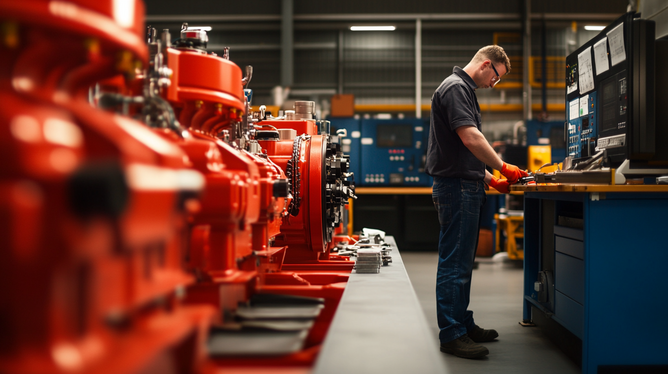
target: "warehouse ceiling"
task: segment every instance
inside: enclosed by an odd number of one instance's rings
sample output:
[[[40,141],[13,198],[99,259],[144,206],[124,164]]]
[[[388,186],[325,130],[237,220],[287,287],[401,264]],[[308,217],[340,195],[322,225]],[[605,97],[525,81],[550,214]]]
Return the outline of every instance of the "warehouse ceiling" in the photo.
[[[425,0],[409,2],[402,0],[339,0],[335,2],[328,2],[308,0],[293,0],[294,15],[341,14],[356,14],[363,15],[386,14],[478,14],[482,13],[503,14],[520,14],[524,8],[524,0],[493,0],[459,1]],[[281,0],[250,0],[234,2],[223,1],[190,0],[185,7],[183,1],[175,0],[145,0],[148,15],[183,15],[187,14],[210,15],[279,15],[281,11]],[[620,14],[625,12],[628,4],[628,0],[567,0],[555,1],[533,0],[531,4],[532,13],[567,14],[600,14],[613,13]]]

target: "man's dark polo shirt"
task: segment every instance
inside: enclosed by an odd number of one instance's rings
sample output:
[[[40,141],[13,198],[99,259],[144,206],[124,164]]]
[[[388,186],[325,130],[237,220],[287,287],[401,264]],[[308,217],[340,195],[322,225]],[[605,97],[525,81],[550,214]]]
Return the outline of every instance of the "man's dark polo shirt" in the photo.
[[[434,176],[480,180],[484,179],[485,173],[485,164],[476,158],[462,142],[456,132],[457,127],[475,125],[481,132],[481,118],[480,109],[475,91],[477,86],[470,76],[459,67],[454,67],[453,74],[447,77],[436,90],[432,97],[429,140],[427,153],[426,170],[427,174]]]

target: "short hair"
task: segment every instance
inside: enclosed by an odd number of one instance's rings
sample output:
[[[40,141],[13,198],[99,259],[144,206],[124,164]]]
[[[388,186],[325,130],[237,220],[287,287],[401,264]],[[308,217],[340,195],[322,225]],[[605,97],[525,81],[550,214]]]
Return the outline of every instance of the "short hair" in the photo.
[[[501,46],[497,45],[490,45],[480,48],[471,61],[481,62],[488,59],[494,63],[501,63],[505,65],[506,69],[506,74],[511,71],[511,66],[510,61],[504,50]]]

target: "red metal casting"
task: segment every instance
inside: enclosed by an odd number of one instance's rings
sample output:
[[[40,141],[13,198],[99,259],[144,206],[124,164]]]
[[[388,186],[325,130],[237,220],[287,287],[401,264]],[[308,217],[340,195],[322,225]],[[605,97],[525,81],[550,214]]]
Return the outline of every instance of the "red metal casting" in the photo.
[[[4,298],[0,313],[0,373],[204,373],[283,369],[300,374],[313,365],[336,310],[354,262],[330,253],[331,230],[325,207],[328,137],[319,134],[314,120],[264,120],[256,128],[294,129],[301,139],[295,154],[295,139],[255,142],[253,124],[243,130],[240,126],[247,114],[240,67],[227,59],[193,50],[164,47],[163,52],[171,84],[158,89],[163,98],[149,97],[142,68],[156,66],[143,41],[143,1],[95,0],[49,1],[44,0],[0,1],[0,161],[0,223],[0,290]],[[303,350],[288,356],[207,358],[205,346],[210,325],[229,324],[228,315],[254,295],[264,293],[324,298],[324,308],[310,331]],[[88,90],[102,81],[103,90],[131,103],[124,115],[103,109],[98,97],[91,104]],[[170,128],[152,125],[143,109],[167,102],[177,119]],[[297,171],[298,188],[288,196],[286,179]],[[288,214],[298,201],[299,213]]]
[[[200,366],[205,353],[202,349],[212,310],[206,306],[181,306],[179,290],[193,280],[183,269],[182,241],[186,232],[185,212],[179,198],[184,190],[195,192],[199,187],[183,189],[183,178],[201,184],[201,175],[185,168],[184,153],[137,122],[90,107],[84,95],[92,82],[127,71],[147,56],[140,37],[143,20],[143,4],[138,0],[120,14],[115,1],[0,1],[0,21],[2,28],[0,94],[0,151],[4,160],[17,160],[0,167],[0,248],[3,255],[0,277],[0,291],[4,294],[0,340],[0,373],[138,373],[162,371],[193,372]]]
[[[302,207],[297,215],[286,220],[281,228],[281,233],[276,240],[276,244],[288,247],[283,270],[316,270],[351,271],[354,263],[346,257],[340,257],[330,254],[325,229],[324,185],[325,181],[325,147],[327,140],[325,136],[319,135],[315,121],[311,120],[290,121],[286,120],[268,120],[261,123],[266,126],[272,126],[278,129],[294,129],[303,139],[299,150],[298,163],[301,179],[300,192]],[[265,149],[270,158],[283,169],[287,170],[289,161],[293,156],[293,139],[278,141],[260,141],[261,146]]]
[[[324,298],[325,306],[310,332],[304,352],[286,356],[257,359],[228,357],[216,359],[216,363],[226,368],[262,366],[276,367],[281,366],[299,367],[312,365],[341,298],[351,266],[337,268],[340,272],[324,272],[331,269],[319,268],[320,272],[300,273],[282,271],[284,260],[294,249],[283,245],[271,246],[270,243],[305,216],[322,224],[322,167],[308,171],[302,176],[305,186],[302,197],[317,189],[302,209],[302,216],[294,217],[286,224],[287,207],[292,198],[277,198],[273,196],[273,183],[285,177],[287,160],[234,149],[215,137],[223,130],[234,131],[232,124],[240,108],[239,101],[242,90],[240,69],[228,60],[191,51],[169,48],[165,51],[167,64],[173,72],[172,83],[166,91],[166,97],[176,110],[181,125],[188,127],[194,138],[209,142],[210,152],[193,146],[187,138],[179,143],[186,150],[196,169],[207,175],[207,185],[201,201],[202,211],[194,215],[190,251],[190,268],[198,275],[201,281],[189,288],[188,300],[194,303],[206,303],[217,306],[221,311],[234,311],[237,303],[247,301],[252,293],[271,293]],[[233,194],[227,191],[216,191],[213,186],[225,180],[244,180],[233,173],[243,173],[249,186],[252,180],[259,187],[253,195]],[[309,169],[309,160],[321,166],[324,153],[321,137],[316,135],[315,147],[311,153],[311,141],[305,143],[301,152],[310,156],[299,164],[303,170]],[[315,135],[315,123],[299,121],[291,124],[299,131]],[[232,220],[217,224],[232,211],[229,206],[220,204],[238,204],[237,221]],[[323,236],[321,232],[315,234],[318,249],[324,247]],[[254,222],[240,220],[242,212],[257,218]],[[292,152],[292,142],[283,142],[287,152]],[[213,199],[225,196],[224,202],[208,200],[208,195]],[[257,174],[249,172],[251,164],[256,166]],[[241,239],[251,237],[250,247]],[[214,267],[213,263],[226,263],[222,268]],[[303,230],[296,234],[304,237],[307,233]],[[218,257],[224,257],[227,261],[214,261]],[[290,129],[290,123],[280,124]],[[313,183],[305,183],[311,178],[315,179]],[[212,162],[212,155],[216,155],[216,161]],[[301,250],[296,246],[295,254]],[[214,77],[209,80],[202,77]]]

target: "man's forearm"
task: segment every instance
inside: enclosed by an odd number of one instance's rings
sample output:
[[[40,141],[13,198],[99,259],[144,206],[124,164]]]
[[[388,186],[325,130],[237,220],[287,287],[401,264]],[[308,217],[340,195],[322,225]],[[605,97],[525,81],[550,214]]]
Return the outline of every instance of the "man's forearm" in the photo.
[[[487,165],[497,170],[501,170],[504,163],[487,141],[481,132],[476,127],[468,126],[463,128],[459,128],[457,132],[465,146],[469,149],[474,156]]]

